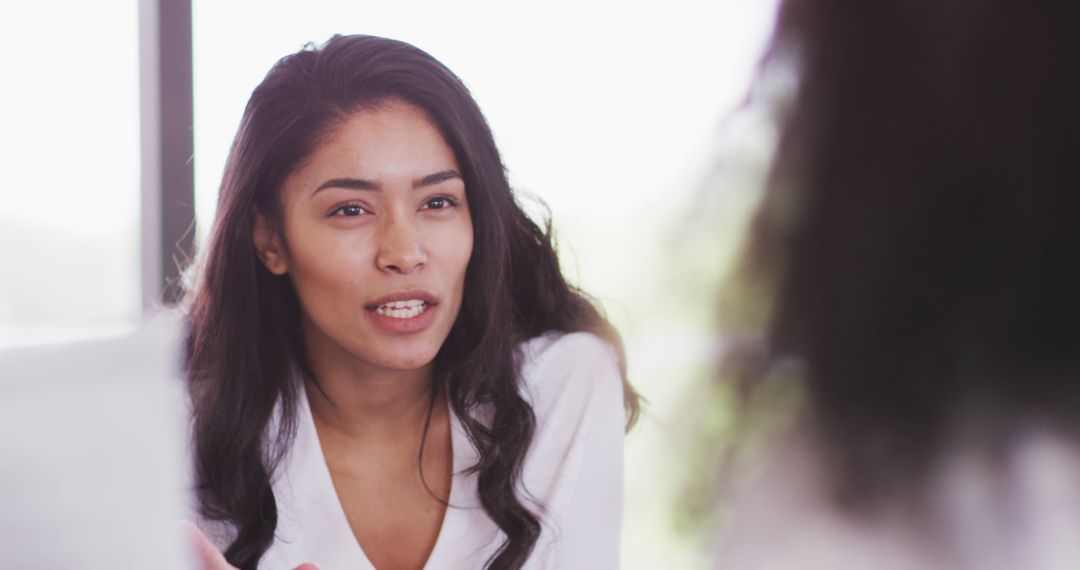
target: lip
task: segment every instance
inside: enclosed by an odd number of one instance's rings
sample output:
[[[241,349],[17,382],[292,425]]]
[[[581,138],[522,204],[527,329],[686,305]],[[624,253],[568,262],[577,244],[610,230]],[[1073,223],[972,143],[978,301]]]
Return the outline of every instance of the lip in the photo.
[[[373,323],[385,332],[402,335],[419,333],[431,326],[435,319],[438,303],[433,295],[425,291],[416,290],[394,293],[379,298],[365,306],[365,314],[371,319]],[[379,314],[375,309],[380,305],[403,300],[422,300],[425,304],[424,310],[417,316],[410,318],[397,318]]]
[[[434,295],[426,291],[420,290],[412,290],[392,293],[376,299],[365,305],[365,309],[372,311],[379,306],[392,302],[410,300],[421,300],[430,307],[438,305],[438,301]]]

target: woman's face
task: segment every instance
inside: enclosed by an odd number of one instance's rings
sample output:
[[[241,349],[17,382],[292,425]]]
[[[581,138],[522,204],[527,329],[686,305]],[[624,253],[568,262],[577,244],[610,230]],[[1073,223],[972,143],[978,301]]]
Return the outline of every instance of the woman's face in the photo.
[[[466,270],[473,246],[472,223],[464,185],[453,151],[423,111],[403,102],[393,101],[353,114],[324,141],[305,164],[285,180],[282,190],[283,228],[276,228],[264,217],[257,214],[254,235],[256,248],[266,267],[276,274],[289,274],[300,301],[308,350],[310,357],[327,356],[364,368],[406,370],[430,365],[448,335],[461,307]]]

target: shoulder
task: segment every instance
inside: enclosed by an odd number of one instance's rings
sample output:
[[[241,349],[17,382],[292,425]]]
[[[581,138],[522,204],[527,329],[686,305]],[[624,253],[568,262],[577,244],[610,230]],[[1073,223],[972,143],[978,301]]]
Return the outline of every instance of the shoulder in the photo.
[[[614,348],[606,341],[594,334],[586,332],[576,332],[566,333],[554,331],[532,338],[521,345],[524,367],[547,367],[563,365],[571,366],[598,362],[609,361],[617,365],[617,358]]]
[[[533,338],[521,346],[521,371],[522,389],[533,406],[539,421],[560,410],[581,413],[586,408],[599,407],[617,411],[622,415],[622,376],[616,351],[609,343],[594,334],[583,332],[564,333],[552,332]]]
[[[530,560],[540,561],[537,566],[588,568],[617,568],[621,514],[624,430],[626,421],[623,403],[623,381],[616,350],[600,337],[586,333],[544,334],[527,342],[522,348],[521,374],[523,395],[530,401],[536,418],[536,430],[523,466],[522,483],[528,495],[539,508],[544,529]]]
[[[819,449],[806,434],[806,426],[797,422],[768,435],[752,453],[735,466],[730,483],[718,508],[725,510],[724,519],[713,538],[714,567],[766,569],[796,568],[817,569],[848,568],[875,568],[879,570],[908,570],[951,567],[936,559],[934,550],[922,542],[917,528],[911,527],[906,520],[889,513],[884,516],[855,517],[834,502],[829,491],[830,479]]]
[[[554,384],[564,385],[570,383],[590,386],[594,383],[615,380],[621,381],[618,358],[615,349],[603,339],[591,333],[583,332],[564,333],[558,332],[550,332],[529,340],[521,345],[521,374],[526,386],[541,384],[549,387]]]

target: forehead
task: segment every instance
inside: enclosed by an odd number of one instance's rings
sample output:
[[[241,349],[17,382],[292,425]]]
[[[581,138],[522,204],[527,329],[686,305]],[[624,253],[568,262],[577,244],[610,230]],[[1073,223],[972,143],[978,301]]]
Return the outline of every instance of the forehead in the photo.
[[[353,113],[337,124],[316,148],[303,166],[289,180],[303,185],[318,184],[328,177],[355,177],[392,183],[396,180],[411,180],[437,172],[458,169],[457,161],[452,150],[434,123],[423,110],[402,101],[392,100]]]

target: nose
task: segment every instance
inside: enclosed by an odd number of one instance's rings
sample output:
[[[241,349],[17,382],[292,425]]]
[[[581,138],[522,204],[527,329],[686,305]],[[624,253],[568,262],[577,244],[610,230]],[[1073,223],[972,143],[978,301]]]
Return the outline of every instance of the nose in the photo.
[[[418,229],[410,220],[406,220],[396,217],[387,221],[381,232],[376,262],[381,271],[402,274],[409,274],[423,266],[427,261],[427,256],[418,234]]]

